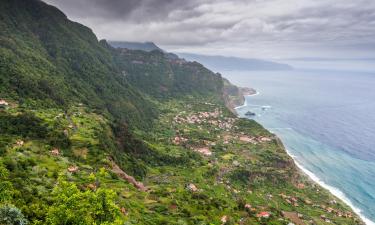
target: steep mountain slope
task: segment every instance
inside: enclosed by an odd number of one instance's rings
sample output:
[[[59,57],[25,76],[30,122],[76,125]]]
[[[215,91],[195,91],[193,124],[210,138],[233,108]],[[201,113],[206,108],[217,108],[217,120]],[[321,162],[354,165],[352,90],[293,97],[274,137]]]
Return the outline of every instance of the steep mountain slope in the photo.
[[[149,53],[142,51],[133,51],[125,49],[118,49],[116,52],[116,59],[124,75],[129,82],[143,92],[160,99],[164,98],[182,96],[187,94],[206,95],[220,95],[223,85],[221,75],[212,72],[204,67],[200,64],[195,62],[188,62],[179,58],[173,59],[169,58],[167,53],[164,53],[156,50]]]
[[[224,105],[225,93],[236,96],[240,93],[238,89],[201,65],[170,57],[160,51],[146,52],[111,48],[105,41],[98,42],[94,34],[86,27],[70,21],[60,11],[37,0],[1,0],[0,5],[0,174],[0,224],[65,224],[232,224],[287,224],[291,222],[298,224],[327,224],[331,222],[338,224],[361,224],[360,220],[354,215],[349,208],[300,174],[278,139],[253,121],[237,118]]]
[[[108,112],[117,119],[137,124],[143,124],[150,123],[152,118],[156,115],[149,102],[144,99],[143,95],[133,88],[128,83],[115,65],[113,57],[109,48],[104,42],[98,42],[94,34],[86,27],[68,20],[65,15],[55,8],[47,5],[40,1],[6,0],[1,2],[0,27],[2,31],[0,35],[1,44],[0,48],[1,56],[1,82],[0,93],[2,97],[12,99],[22,104],[43,106],[65,106],[80,102],[102,112]]]

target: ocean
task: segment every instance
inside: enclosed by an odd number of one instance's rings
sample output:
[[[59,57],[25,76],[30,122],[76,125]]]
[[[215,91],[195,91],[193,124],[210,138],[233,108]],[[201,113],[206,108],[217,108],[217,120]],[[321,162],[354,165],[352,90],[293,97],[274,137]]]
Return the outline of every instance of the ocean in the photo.
[[[257,114],[254,119],[281,138],[288,152],[295,160],[298,166],[312,178],[348,204],[363,218],[367,224],[374,224],[375,218],[375,70],[357,71],[349,71],[302,69],[298,69],[291,71],[272,71],[268,72],[260,71],[229,71],[223,72],[223,76],[227,78],[233,83],[239,86],[256,88],[258,94],[251,96],[247,96],[245,105],[237,108],[239,115],[244,118],[247,111],[251,111]]]

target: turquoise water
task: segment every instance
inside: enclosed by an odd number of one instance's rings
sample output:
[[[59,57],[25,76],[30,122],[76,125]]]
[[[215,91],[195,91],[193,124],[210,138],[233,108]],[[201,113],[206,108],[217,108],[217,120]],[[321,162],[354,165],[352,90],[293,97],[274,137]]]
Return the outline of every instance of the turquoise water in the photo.
[[[375,218],[375,72],[346,72],[314,70],[297,70],[293,71],[263,72],[252,71],[248,72],[225,72],[224,76],[237,85],[255,88],[260,94],[252,96],[247,96],[245,105],[236,109],[242,117],[249,110],[258,114],[254,119],[279,136],[283,141],[288,151],[295,159],[298,165],[315,180],[352,206],[357,213],[369,224],[374,224]]]

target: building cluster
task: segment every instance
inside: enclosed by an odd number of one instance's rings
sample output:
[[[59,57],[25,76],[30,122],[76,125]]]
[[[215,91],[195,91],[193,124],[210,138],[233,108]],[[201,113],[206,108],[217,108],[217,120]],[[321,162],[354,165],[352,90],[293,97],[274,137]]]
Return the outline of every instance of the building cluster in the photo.
[[[327,212],[327,213],[334,214],[335,216],[348,218],[352,218],[353,216],[354,215],[350,212],[343,212],[332,207],[324,205],[314,204],[313,204],[311,200],[306,199],[304,202],[306,204],[312,205],[314,207],[320,208]],[[283,198],[287,203],[297,207],[299,206],[298,201],[300,200],[296,197],[288,196],[283,193],[279,194],[279,196]],[[321,215],[321,219],[328,223],[330,222],[326,215]],[[334,200],[331,200],[329,204],[333,205],[338,203]]]
[[[176,145],[180,145],[187,142],[189,139],[179,136],[175,136],[172,141],[172,143]]]
[[[191,114],[187,116],[183,116],[182,113],[179,114],[174,117],[173,122],[175,124],[192,124],[199,125],[208,124],[214,126],[216,130],[224,130],[228,131],[231,130],[234,126],[234,124],[237,119],[235,118],[223,117],[221,113],[223,113],[217,108],[212,112],[207,112],[207,111]]]
[[[352,218],[353,216],[354,215],[350,212],[343,212],[341,211],[328,206],[323,205],[319,205],[316,207],[319,207],[326,211],[328,213],[333,214],[339,217]],[[320,216],[323,217],[325,217],[325,215]]]
[[[256,137],[244,135],[241,135],[238,139],[243,142],[248,143],[254,144],[270,142],[274,139],[273,138],[261,136]]]
[[[299,202],[298,204],[299,201],[297,197],[290,196],[286,195],[283,193],[279,194],[279,196],[285,200],[285,202],[294,206],[297,207],[299,206]]]

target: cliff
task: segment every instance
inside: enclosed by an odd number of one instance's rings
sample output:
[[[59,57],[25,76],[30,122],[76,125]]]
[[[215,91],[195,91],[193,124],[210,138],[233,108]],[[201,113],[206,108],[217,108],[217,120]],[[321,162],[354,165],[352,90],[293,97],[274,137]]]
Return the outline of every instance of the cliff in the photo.
[[[238,87],[230,83],[227,79],[223,78],[223,85],[224,83],[223,93],[225,104],[228,108],[230,110],[235,114],[236,114],[235,108],[239,106],[242,106],[245,102],[245,96],[247,95],[251,95],[256,94],[256,90],[251,88],[243,87]]]

